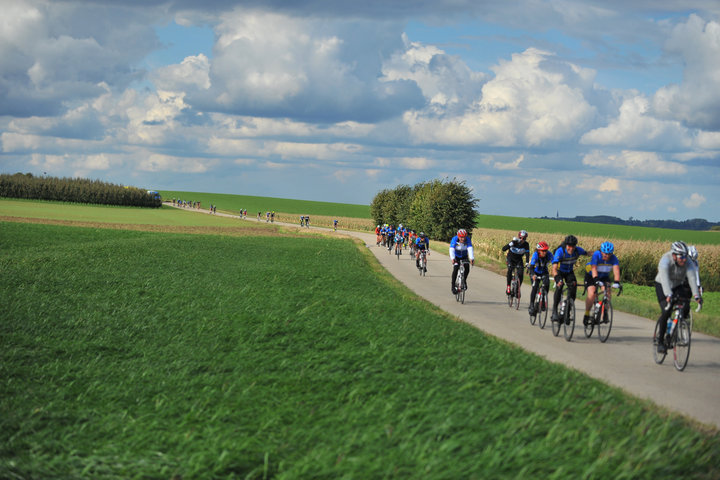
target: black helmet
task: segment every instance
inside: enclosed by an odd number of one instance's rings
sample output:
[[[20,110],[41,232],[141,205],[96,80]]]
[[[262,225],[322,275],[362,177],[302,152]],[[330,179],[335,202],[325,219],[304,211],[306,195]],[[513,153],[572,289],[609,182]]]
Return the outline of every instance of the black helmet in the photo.
[[[577,238],[576,237],[572,235],[568,235],[565,239],[564,242],[566,246],[577,246],[578,242]]]

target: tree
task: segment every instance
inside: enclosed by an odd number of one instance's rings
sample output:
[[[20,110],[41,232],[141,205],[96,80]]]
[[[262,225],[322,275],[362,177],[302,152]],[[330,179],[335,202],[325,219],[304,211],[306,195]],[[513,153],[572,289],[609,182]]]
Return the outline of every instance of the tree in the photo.
[[[392,190],[385,189],[375,196],[371,204],[371,214],[377,224],[388,223],[395,224],[404,223],[416,230],[426,232],[431,238],[446,241],[452,238],[457,230],[461,228],[472,230],[476,225],[475,218],[477,214],[475,207],[479,200],[473,198],[471,189],[463,182],[438,179],[418,184],[412,187],[401,185]]]

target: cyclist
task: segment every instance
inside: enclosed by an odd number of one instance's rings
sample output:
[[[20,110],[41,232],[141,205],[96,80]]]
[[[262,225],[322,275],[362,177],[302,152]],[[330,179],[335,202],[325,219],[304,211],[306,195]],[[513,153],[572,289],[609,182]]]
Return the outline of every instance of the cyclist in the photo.
[[[419,258],[422,251],[426,252],[426,255],[429,255],[429,239],[424,232],[420,232],[415,241],[415,247],[416,267],[419,268]]]
[[[518,285],[517,298],[520,298],[520,290],[523,280],[524,265],[529,264],[529,255],[530,247],[527,241],[528,234],[526,230],[522,230],[518,233],[518,237],[513,238],[512,241],[502,247],[502,251],[508,251],[506,263],[508,268],[506,279],[507,283],[506,290],[506,294],[510,295],[511,288],[510,286],[512,279],[514,269],[517,268],[518,272]],[[523,264],[523,255],[526,261]]]
[[[597,297],[597,291],[598,287],[602,287],[604,283],[609,280],[609,276],[611,271],[615,282],[614,287],[619,289],[620,270],[619,261],[614,252],[614,244],[608,241],[601,243],[600,249],[594,252],[590,260],[586,265],[586,272],[584,282],[587,288],[587,292],[585,312],[582,324],[587,325],[592,321],[589,312]]]
[[[403,242],[403,233],[402,229],[398,229],[395,233],[394,239],[395,247],[395,252],[397,255],[398,251],[402,254]]]
[[[549,267],[552,262],[552,256],[548,254],[549,246],[546,241],[541,241],[536,244],[536,249],[531,258],[528,265],[528,272],[533,283],[531,292],[530,303],[528,310],[529,314],[533,317],[537,312],[537,308],[534,304],[535,298],[539,287],[539,283],[535,283],[537,276],[541,278],[545,291],[549,291]]]
[[[694,245],[688,246],[688,255],[695,265],[696,269],[696,282],[698,287],[698,291],[701,297],[703,294],[703,288],[701,284],[699,273],[699,264],[698,257],[699,255],[697,249]]]
[[[552,264],[552,273],[556,286],[560,287],[563,283],[567,283],[568,288],[571,301],[575,301],[577,289],[577,280],[573,268],[580,255],[589,255],[583,248],[578,246],[578,241],[576,237],[572,235],[568,235],[556,250],[553,257]],[[554,296],[552,321],[559,322],[559,317],[557,308],[561,300],[562,293],[560,288],[556,288]]]
[[[451,280],[451,290],[453,295],[458,294],[455,285],[459,269],[460,261],[465,262],[469,261],[471,265],[474,265],[474,253],[471,240],[464,228],[457,231],[457,235],[453,237],[450,243],[449,252],[453,268]],[[470,269],[466,268],[464,275],[464,283],[466,284]]]
[[[386,246],[389,252],[390,251],[392,250],[395,233],[395,229],[393,225],[388,225],[386,229]]]
[[[334,231],[338,230],[337,229],[338,224],[338,220],[336,219],[333,220]]]
[[[693,261],[687,262],[689,251],[688,247],[683,241],[676,241],[671,246],[671,250],[661,257],[658,266],[658,271],[655,281],[656,296],[662,311],[657,321],[659,339],[664,339],[667,328],[667,321],[671,313],[666,307],[671,301],[674,294],[686,300],[685,310],[682,315],[688,316],[689,312],[689,300],[693,295],[696,302],[702,305],[702,298],[698,290],[696,279],[696,267]],[[658,341],[657,349],[658,353],[666,353],[667,348],[664,341]]]

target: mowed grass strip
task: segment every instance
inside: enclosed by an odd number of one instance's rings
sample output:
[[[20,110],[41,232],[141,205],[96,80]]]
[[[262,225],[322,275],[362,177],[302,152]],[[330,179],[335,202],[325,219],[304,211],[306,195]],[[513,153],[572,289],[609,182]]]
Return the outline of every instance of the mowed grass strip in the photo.
[[[121,207],[32,200],[24,200],[0,198],[0,217],[17,218],[35,218],[60,221],[87,222],[99,222],[132,225],[187,226],[235,226],[239,224],[239,220],[195,211],[174,208],[170,206],[165,206],[158,208]]]
[[[0,414],[0,478],[379,478],[649,478],[653,477],[716,478],[720,475],[720,436],[714,431],[702,431],[684,419],[623,395],[620,391],[490,337],[437,311],[396,283],[351,241],[314,237],[291,238],[208,236],[114,231],[4,222],[0,227]]]

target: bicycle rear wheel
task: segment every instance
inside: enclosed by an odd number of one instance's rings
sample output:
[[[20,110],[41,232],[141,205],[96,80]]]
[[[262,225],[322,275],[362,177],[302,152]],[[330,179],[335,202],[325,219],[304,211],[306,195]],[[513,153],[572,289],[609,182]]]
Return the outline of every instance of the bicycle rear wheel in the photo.
[[[656,323],[652,341],[653,355],[654,360],[656,364],[662,364],[666,356],[666,353],[658,353],[657,348],[658,344],[664,340],[659,337],[659,329],[660,327],[658,323]]]
[[[679,371],[683,371],[687,364],[689,358],[691,339],[691,334],[690,325],[683,319],[681,319],[678,324],[676,330],[673,335],[674,339],[674,362],[675,368]]]
[[[610,332],[612,328],[613,320],[613,309],[612,305],[610,301],[606,301],[603,305],[603,310],[599,316],[599,322],[597,327],[599,340],[603,343],[605,343],[609,337]]]
[[[529,314],[529,316],[530,324],[534,326],[541,312],[539,312],[540,299],[540,295],[538,294],[535,299],[535,314]]]
[[[593,311],[588,323],[584,325],[584,333],[586,338],[590,338],[591,337],[594,330],[594,327],[596,319],[596,313],[594,310],[595,307],[593,307]]]
[[[538,308],[538,325],[542,330],[545,327],[549,310],[548,305],[547,291],[546,293],[544,290],[540,298],[540,305],[536,308]]]
[[[568,298],[568,303],[566,307],[565,314],[565,321],[563,325],[563,331],[565,340],[569,342],[572,338],[575,326],[575,308],[574,301]]]

